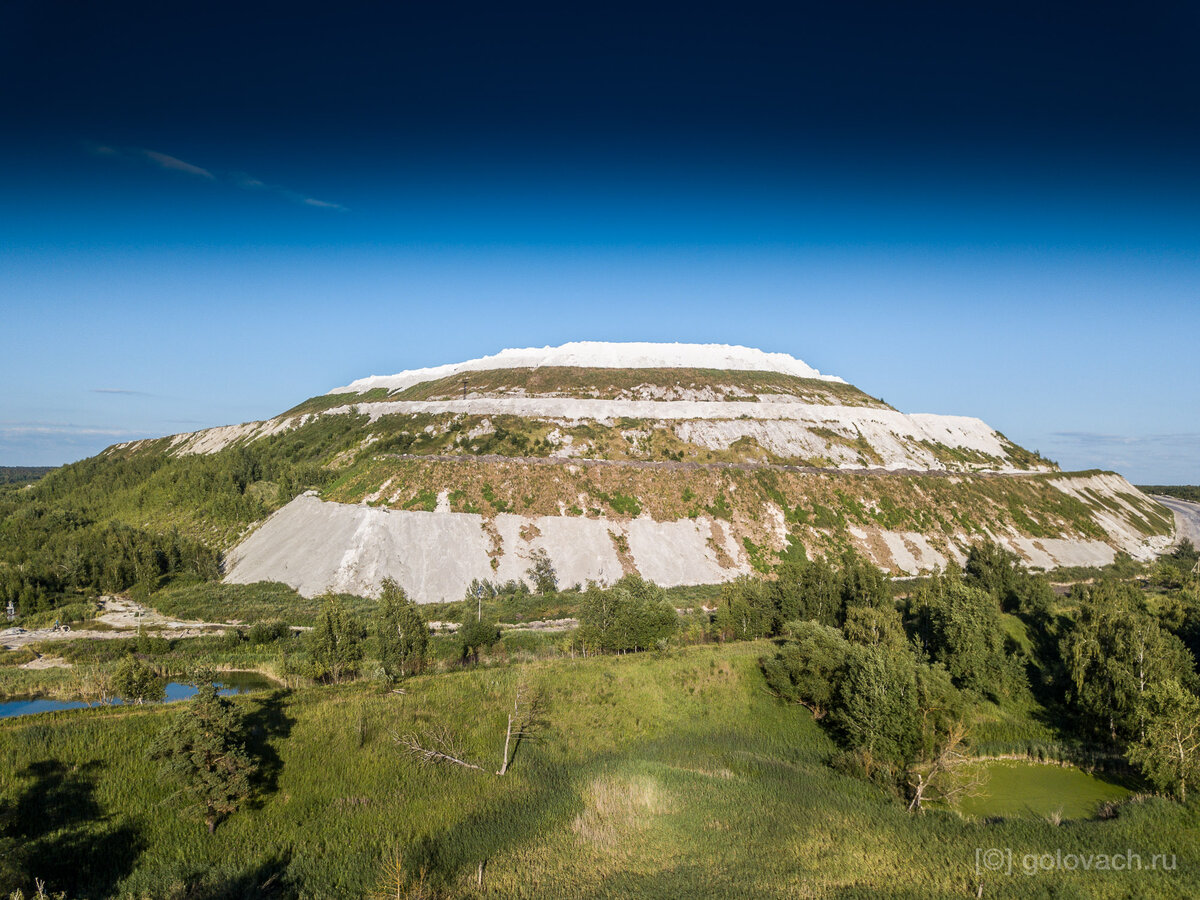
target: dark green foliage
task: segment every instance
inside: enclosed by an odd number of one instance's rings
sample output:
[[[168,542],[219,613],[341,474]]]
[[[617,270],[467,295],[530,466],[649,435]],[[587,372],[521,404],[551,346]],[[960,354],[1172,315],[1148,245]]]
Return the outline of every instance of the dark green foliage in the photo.
[[[843,751],[832,763],[845,773],[866,778],[898,793],[913,787],[907,777],[934,758],[950,740],[961,744],[968,704],[943,667],[919,662],[908,645],[896,611],[870,607],[853,607],[842,630],[811,621],[789,623],[784,627],[785,641],[773,658],[760,660],[769,689],[782,699],[803,704],[824,721]],[[921,778],[931,777],[926,764]]]
[[[165,681],[154,672],[151,667],[137,657],[131,654],[123,659],[113,674],[111,684],[112,693],[127,703],[135,703],[140,704],[146,701],[161,701],[165,696]]]
[[[1160,605],[1159,613],[1160,623],[1182,640],[1200,666],[1200,579],[1193,579],[1184,588],[1164,598]]]
[[[1150,582],[1157,587],[1170,590],[1181,588],[1194,581],[1198,563],[1200,563],[1200,554],[1189,540],[1185,538],[1169,553],[1159,558],[1151,568]]]
[[[1139,736],[1132,744],[1128,754],[1130,761],[1139,766],[1148,778],[1159,790],[1173,794],[1181,801],[1186,802],[1188,784],[1194,786],[1200,777],[1200,698],[1174,679],[1166,679],[1146,692],[1144,707],[1144,724]]]
[[[137,585],[156,586],[162,578],[184,575],[200,578],[214,578],[219,574],[218,553],[172,530],[159,534],[112,522],[100,524],[77,512],[36,502],[0,501],[0,598],[13,598],[22,617],[55,607],[82,593],[119,592]]]
[[[20,485],[29,484],[36,481],[45,475],[54,470],[54,467],[24,466],[0,466],[0,485]]]
[[[580,604],[578,640],[585,649],[597,652],[616,652],[645,650],[660,646],[672,637],[678,629],[678,616],[674,608],[667,600],[663,589],[635,575],[627,575],[607,589],[590,586],[584,593]]]
[[[544,548],[537,548],[530,555],[530,560],[532,564],[526,573],[533,585],[535,593],[544,595],[555,592],[558,588],[558,580],[557,575],[548,553]]]
[[[228,545],[242,531],[306,489],[325,486],[335,475],[321,465],[332,455],[353,445],[363,416],[324,416],[308,425],[210,454],[169,455],[169,439],[147,442],[133,449],[115,448],[91,458],[56,469],[24,490],[0,492],[0,596],[16,599],[23,615],[56,606],[70,593],[119,592],[137,585],[152,591],[165,580],[179,576],[211,580],[219,575],[219,549]]]
[[[305,645],[309,676],[317,681],[337,683],[357,677],[364,650],[366,630],[359,619],[349,611],[336,595],[328,594],[324,596],[324,604],[313,629],[306,637]]]
[[[821,718],[828,710],[833,699],[835,679],[845,664],[851,647],[839,629],[810,621],[788,623],[783,630],[787,639],[775,657],[763,661],[762,666],[769,688],[782,699],[806,705],[817,718]]]
[[[995,698],[1012,695],[1021,689],[1023,676],[1019,662],[1011,662],[1005,651],[1005,635],[1000,619],[1000,609],[996,594],[976,586],[952,573],[929,579],[909,603],[909,614],[922,651],[932,660],[944,666],[956,686]],[[998,590],[1009,590],[1006,586],[998,585]]]
[[[1095,730],[1114,739],[1137,735],[1144,723],[1144,702],[1148,690],[1168,679],[1177,679],[1190,689],[1196,687],[1195,660],[1180,639],[1163,628],[1147,608],[1141,592],[1131,585],[1107,581],[1091,586],[1076,585],[1070,598],[1079,605],[1076,617],[1061,639],[1061,654],[1072,684],[1070,700]]]
[[[1018,557],[1010,551],[989,540],[976,543],[970,547],[963,573],[963,580],[969,585],[980,589],[999,599],[1002,609],[1008,611],[1016,608],[1018,602],[1019,586],[1023,576],[1023,570]]]
[[[846,552],[835,565],[824,559],[810,560],[800,557],[783,562],[775,568],[776,578],[771,582],[744,577],[723,586],[716,624],[727,639],[746,639],[779,634],[785,622],[809,620],[840,627],[846,620],[848,610],[858,607],[894,609],[888,581],[877,568],[852,552]]]
[[[909,651],[908,642],[899,613],[892,607],[850,606],[841,630],[849,642],[863,646],[875,646],[888,648],[895,651]]]
[[[415,603],[408,598],[403,590],[394,580],[389,578],[383,582],[379,605],[375,620],[375,635],[377,656],[385,678],[391,683],[421,671],[424,665],[429,643],[429,630]]]
[[[922,743],[920,715],[915,667],[911,655],[886,648],[851,644],[837,679],[829,717],[835,733],[843,745],[854,751],[867,776],[883,782],[896,783],[903,772],[915,758]]]
[[[260,646],[290,639],[293,634],[292,628],[287,622],[280,620],[271,620],[271,621],[254,623],[246,633],[246,638],[251,645]]]
[[[722,587],[721,597],[715,619],[718,628],[726,639],[750,640],[771,635],[776,632],[778,625],[776,608],[766,583],[751,576],[742,576]]]
[[[839,626],[844,618],[844,609],[841,578],[838,572],[823,559],[813,561],[801,560],[783,563],[777,569],[777,578],[769,587],[781,621],[812,620],[831,626]]]
[[[471,659],[478,663],[480,651],[494,646],[500,639],[500,631],[496,623],[484,618],[470,619],[459,628],[457,635],[462,660]]]
[[[242,719],[233,705],[219,694],[214,684],[205,682],[198,685],[197,693],[158,736],[151,747],[150,756],[160,761],[164,777],[178,786],[177,796],[182,801],[184,814],[203,820],[211,835],[221,820],[235,811],[250,795],[250,778],[255,768],[241,740]]]

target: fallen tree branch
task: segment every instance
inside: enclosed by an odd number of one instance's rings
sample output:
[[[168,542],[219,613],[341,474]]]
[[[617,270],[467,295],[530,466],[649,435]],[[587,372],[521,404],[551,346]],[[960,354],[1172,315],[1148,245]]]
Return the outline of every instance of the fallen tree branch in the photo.
[[[462,753],[453,743],[447,730],[443,729],[426,733],[423,737],[415,734],[393,735],[396,741],[423,764],[430,765],[449,763],[480,771],[486,771],[481,767],[462,758]]]

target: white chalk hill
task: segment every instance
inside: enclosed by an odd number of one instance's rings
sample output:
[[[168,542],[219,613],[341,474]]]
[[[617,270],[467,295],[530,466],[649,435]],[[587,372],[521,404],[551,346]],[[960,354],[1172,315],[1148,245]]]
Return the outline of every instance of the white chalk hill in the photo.
[[[362,378],[270,420],[176,436],[170,443],[173,454],[210,453],[310,425],[326,416],[357,416],[362,428],[359,457],[405,422],[418,423],[429,460],[461,457],[463,478],[490,466],[495,479],[511,479],[511,469],[499,469],[494,449],[474,460],[486,438],[518,423],[536,438],[537,460],[509,451],[507,463],[545,470],[561,492],[556,508],[520,512],[515,504],[455,508],[449,498],[461,493],[452,479],[420,483],[439,497],[435,508],[401,509],[413,494],[413,476],[380,478],[354,502],[334,502],[309,493],[281,508],[227,555],[227,581],[282,580],[309,596],[327,589],[371,594],[390,576],[421,602],[460,599],[471,580],[521,578],[535,549],[548,551],[563,584],[612,581],[633,570],[665,586],[729,581],[797,542],[816,554],[852,545],[894,573],[924,571],[962,557],[969,542],[986,533],[1037,565],[1106,563],[1119,549],[1145,557],[1167,540],[1130,524],[1146,515],[1142,496],[1118,475],[1069,477],[974,417],[903,413],[790,355],[728,345],[576,342],[556,347],[513,349],[467,362]],[[1101,530],[1062,526],[1061,535],[1002,519],[1001,509],[1017,501],[989,499],[999,518],[969,528],[956,526],[952,510],[929,518],[939,524],[901,530],[871,521],[881,502],[873,486],[897,479],[945,478],[953,473],[967,495],[982,474],[1024,487],[1023,504],[1032,491],[1077,497],[1094,508]],[[651,502],[620,512],[587,494],[593,459],[606,459],[608,469],[626,467],[631,494],[652,474],[657,490],[675,483],[686,496],[700,480],[728,495],[732,511],[720,515],[698,506],[685,517],[660,515]],[[869,518],[822,525],[790,510],[804,504],[804,484],[828,486],[833,479],[856,495]],[[756,487],[753,476],[764,471],[781,473],[794,496],[782,505]]]

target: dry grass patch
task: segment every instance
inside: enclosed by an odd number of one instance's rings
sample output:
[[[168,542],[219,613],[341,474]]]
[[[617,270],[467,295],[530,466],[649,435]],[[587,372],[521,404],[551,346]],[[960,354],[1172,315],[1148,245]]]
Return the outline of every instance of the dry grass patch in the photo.
[[[574,820],[572,828],[581,841],[605,848],[614,848],[648,827],[654,818],[670,812],[672,807],[661,785],[649,775],[610,775],[596,778],[583,793],[585,808]]]

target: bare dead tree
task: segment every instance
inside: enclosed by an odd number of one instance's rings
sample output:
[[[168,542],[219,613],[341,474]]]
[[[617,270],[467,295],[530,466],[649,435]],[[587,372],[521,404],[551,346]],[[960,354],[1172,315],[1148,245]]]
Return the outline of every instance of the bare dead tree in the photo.
[[[496,774],[502,777],[508,771],[518,746],[523,739],[531,738],[541,727],[541,695],[531,690],[527,681],[523,678],[517,685],[512,712],[509,713],[501,765]],[[510,743],[513,750],[510,756]]]
[[[517,685],[512,710],[508,715],[500,768],[494,773],[498,776],[504,776],[510,768],[521,741],[532,737],[541,728],[541,695],[530,688],[526,680],[522,679]],[[420,733],[393,734],[394,740],[411,755],[426,765],[448,763],[479,771],[487,771],[484,767],[468,760],[446,726],[439,726]]]
[[[963,778],[963,765],[969,761],[966,745],[969,727],[959,719],[951,725],[932,759],[927,765],[913,771],[908,784],[913,793],[908,810],[920,812],[926,797],[934,793],[949,804],[976,790],[983,779],[981,774]]]
[[[449,730],[443,726],[426,731],[422,736],[412,733],[401,735],[393,735],[396,741],[423,764],[430,765],[449,763],[480,771],[485,771],[482,767],[464,759],[462,750],[456,745]]]

